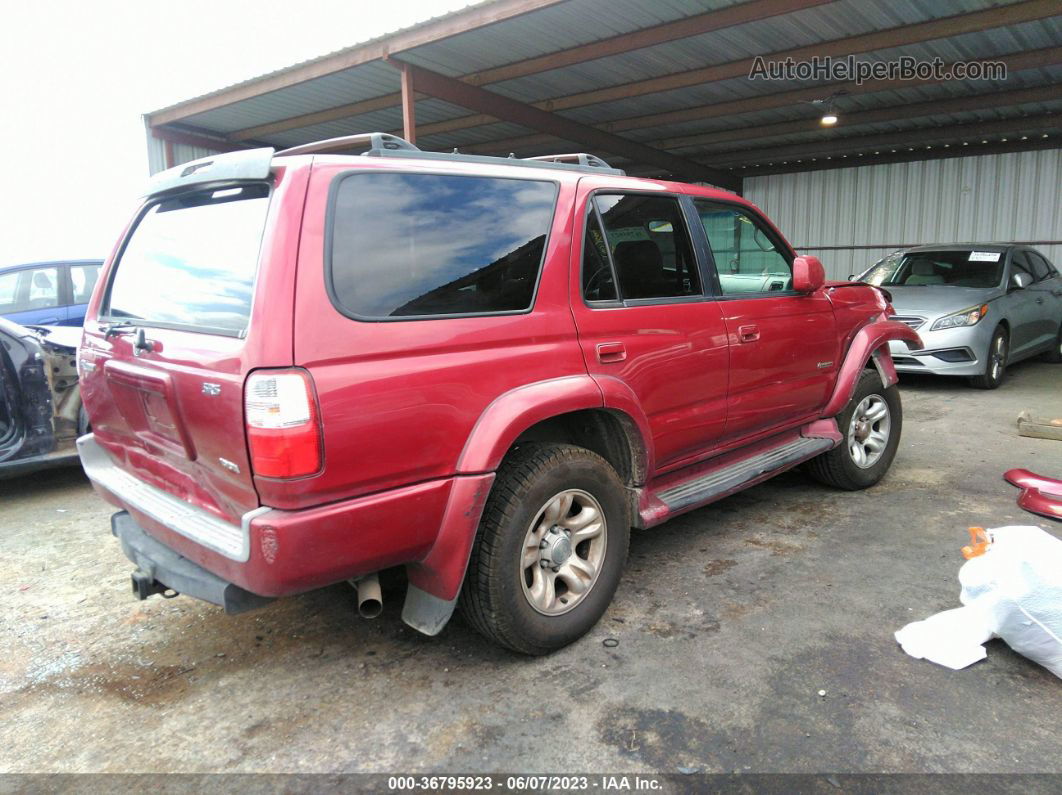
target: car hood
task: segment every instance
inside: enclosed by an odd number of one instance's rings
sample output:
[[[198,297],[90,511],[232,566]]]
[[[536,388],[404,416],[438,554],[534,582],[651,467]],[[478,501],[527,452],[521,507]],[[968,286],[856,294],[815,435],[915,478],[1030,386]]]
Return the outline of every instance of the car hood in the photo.
[[[47,342],[52,345],[77,350],[80,346],[83,329],[79,326],[49,326],[33,325],[29,327]]]
[[[930,318],[955,312],[989,301],[1002,295],[1004,291],[1000,288],[976,288],[941,286],[899,286],[889,285],[885,288],[892,294],[892,304],[898,316],[912,314]]]

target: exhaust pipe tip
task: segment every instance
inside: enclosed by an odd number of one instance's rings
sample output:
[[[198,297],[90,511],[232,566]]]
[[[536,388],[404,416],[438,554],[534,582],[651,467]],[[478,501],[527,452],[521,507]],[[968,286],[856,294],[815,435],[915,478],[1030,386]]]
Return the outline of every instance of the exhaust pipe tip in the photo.
[[[381,589],[377,572],[363,577],[350,581],[357,591],[358,605],[358,612],[361,617],[367,619],[375,619],[381,614],[383,609]]]
[[[360,600],[358,608],[359,614],[362,618],[369,619],[377,618],[382,612],[383,607],[381,600],[371,599]]]

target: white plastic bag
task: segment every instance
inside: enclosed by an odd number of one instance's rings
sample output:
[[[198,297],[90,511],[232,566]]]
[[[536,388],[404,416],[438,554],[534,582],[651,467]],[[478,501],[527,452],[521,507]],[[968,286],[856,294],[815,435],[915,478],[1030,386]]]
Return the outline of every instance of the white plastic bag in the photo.
[[[1002,638],[1011,648],[1045,667],[1062,679],[1062,541],[1034,526],[1011,526],[986,531],[988,544],[983,553],[978,550],[959,570],[961,608],[945,611],[922,621],[909,624],[894,634],[896,639],[908,654],[956,669],[965,667],[987,656],[982,644],[993,637]]]

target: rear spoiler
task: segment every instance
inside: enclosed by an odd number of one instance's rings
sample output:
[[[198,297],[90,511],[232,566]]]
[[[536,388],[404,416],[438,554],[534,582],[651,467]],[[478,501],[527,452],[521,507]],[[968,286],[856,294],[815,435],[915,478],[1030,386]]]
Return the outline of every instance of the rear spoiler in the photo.
[[[213,155],[182,164],[152,175],[141,197],[149,197],[191,187],[202,187],[214,184],[227,184],[236,181],[259,181],[269,177],[275,148],[265,147]]]

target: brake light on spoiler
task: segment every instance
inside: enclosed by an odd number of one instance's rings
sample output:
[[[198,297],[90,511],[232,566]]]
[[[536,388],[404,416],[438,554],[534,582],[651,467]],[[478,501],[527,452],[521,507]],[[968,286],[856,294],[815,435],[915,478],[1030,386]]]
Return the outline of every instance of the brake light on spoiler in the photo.
[[[314,384],[309,374],[302,370],[271,370],[251,373],[246,380],[244,398],[245,418],[252,470],[258,476],[276,478],[292,478],[308,476],[320,471],[322,463],[321,429]]]

